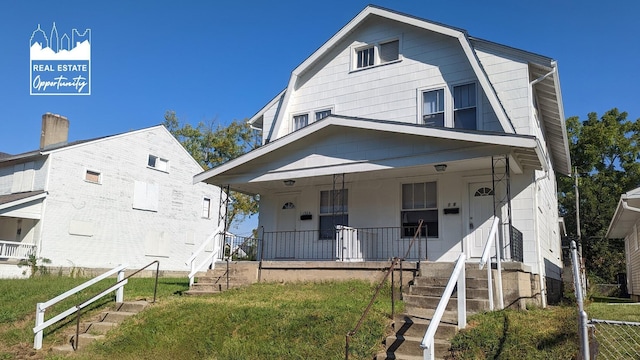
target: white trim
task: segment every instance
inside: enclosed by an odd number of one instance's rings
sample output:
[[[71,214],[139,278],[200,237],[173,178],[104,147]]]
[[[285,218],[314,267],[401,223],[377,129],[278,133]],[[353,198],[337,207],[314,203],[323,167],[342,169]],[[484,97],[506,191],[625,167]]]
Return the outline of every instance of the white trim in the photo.
[[[40,194],[25,198],[2,204],[0,204],[0,210],[1,210],[30,202],[45,198],[47,197],[47,193],[45,192]]]
[[[319,122],[315,123],[275,141],[258,148],[248,153],[217,167],[195,175],[193,179],[194,184],[223,173],[235,167],[251,161],[303,138],[315,132],[331,126],[340,126],[349,128],[384,131],[393,133],[413,135],[453,140],[458,140],[478,143],[478,145],[495,145],[531,149],[535,151],[543,167],[546,165],[539,143],[535,137],[529,136],[491,133],[485,134],[448,129],[416,126],[415,124],[408,124],[385,122],[367,121],[331,115]]]

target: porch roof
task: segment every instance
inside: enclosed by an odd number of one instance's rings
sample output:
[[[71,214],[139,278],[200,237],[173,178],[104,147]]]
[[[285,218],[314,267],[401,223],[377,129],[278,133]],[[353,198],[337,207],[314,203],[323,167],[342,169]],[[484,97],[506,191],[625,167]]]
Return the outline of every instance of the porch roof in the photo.
[[[23,218],[40,219],[41,215],[41,206],[43,199],[47,196],[47,192],[41,190],[39,191],[33,191],[0,195],[0,216],[5,216]]]
[[[610,223],[605,237],[609,239],[614,239],[623,238],[632,232],[633,227],[640,219],[640,193],[640,188],[637,188],[621,195],[621,196],[614,214]]]
[[[331,115],[224,164],[194,176],[194,183],[204,182],[220,186],[229,185],[231,189],[247,193],[258,193],[269,183],[280,183],[287,179],[315,178],[341,173],[362,173],[383,172],[389,176],[401,175],[397,171],[405,173],[409,169],[421,168],[423,173],[427,165],[446,163],[450,166],[447,171],[458,171],[490,167],[490,163],[479,164],[477,158],[486,158],[495,155],[508,155],[512,160],[512,171],[519,172],[526,168],[542,169],[548,164],[538,140],[532,136],[480,131],[474,131],[446,128],[427,127],[415,124]]]

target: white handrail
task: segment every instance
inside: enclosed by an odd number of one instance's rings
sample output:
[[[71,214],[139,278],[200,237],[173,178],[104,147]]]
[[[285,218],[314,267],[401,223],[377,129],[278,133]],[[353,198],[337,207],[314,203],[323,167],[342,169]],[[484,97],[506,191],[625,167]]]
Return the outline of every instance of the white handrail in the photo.
[[[209,237],[201,244],[197,250],[192,253],[192,254],[186,262],[187,265],[190,265],[190,272],[188,276],[189,282],[189,286],[193,285],[195,276],[201,269],[210,264],[213,265],[216,263],[213,260],[215,256],[218,256],[223,245],[215,241],[216,237],[222,234],[222,238],[224,241],[224,236],[223,232],[224,228],[223,225],[219,225]],[[207,245],[213,241],[214,248],[212,254],[206,257],[201,263],[196,266],[195,263],[195,259],[204,251]]]
[[[501,265],[501,258],[498,239],[498,231],[500,219],[494,216],[493,222],[489,234],[487,241],[485,245],[479,267],[482,270],[487,262],[489,261],[491,245],[495,245],[497,269],[496,287],[497,287],[500,310],[504,308],[504,300],[502,284]],[[494,307],[492,272],[491,266],[487,266],[488,290],[488,294],[490,310],[493,311]]]
[[[425,360],[431,360],[435,359],[435,344],[434,340],[436,332],[457,282],[458,325],[458,329],[462,329],[466,327],[466,284],[465,263],[466,257],[464,253],[461,253],[457,260],[453,271],[446,286],[443,294],[427,329],[420,345],[423,350],[423,356]]]
[[[53,305],[86,288],[112,275],[117,273],[117,281],[121,281],[124,276],[124,271],[129,265],[119,265],[119,266],[104,273],[74,288],[43,303],[36,303],[36,318],[35,325],[33,329],[34,334],[34,349],[40,349],[42,346],[43,330],[49,326],[63,319],[69,315],[74,313],[99,298],[103,295],[114,290],[118,290],[116,294],[116,302],[123,302],[123,294],[122,289],[127,282],[125,281],[115,285],[108,290],[104,292],[99,296],[95,297],[79,306],[74,306],[55,316],[45,322],[44,317],[46,309]]]

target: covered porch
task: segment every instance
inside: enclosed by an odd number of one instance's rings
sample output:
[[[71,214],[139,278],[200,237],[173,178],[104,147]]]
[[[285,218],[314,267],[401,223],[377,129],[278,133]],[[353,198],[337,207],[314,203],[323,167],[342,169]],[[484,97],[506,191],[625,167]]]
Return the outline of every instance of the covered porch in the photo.
[[[257,253],[261,260],[380,261],[399,256],[408,260],[453,261],[462,250],[471,259],[479,259],[489,230],[491,217],[495,214],[502,219],[502,246],[504,259],[522,261],[522,234],[512,224],[511,197],[530,186],[533,170],[544,169],[548,164],[540,145],[534,137],[500,133],[428,127],[412,124],[345,117],[332,115],[225,164],[196,176],[193,182],[204,181],[231,190],[252,194],[260,194],[260,208]],[[410,246],[416,231],[418,235]]]
[[[0,262],[5,261],[28,259],[30,255],[36,255],[37,242],[42,211],[43,201],[47,194],[43,191],[31,191],[0,196]]]

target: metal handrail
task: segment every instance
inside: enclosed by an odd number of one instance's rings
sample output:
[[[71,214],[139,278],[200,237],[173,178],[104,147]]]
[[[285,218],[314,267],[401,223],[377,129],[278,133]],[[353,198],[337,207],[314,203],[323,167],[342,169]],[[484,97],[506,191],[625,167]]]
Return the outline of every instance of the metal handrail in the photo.
[[[119,273],[118,280],[115,284],[100,292],[86,301],[76,305],[76,332],[74,340],[72,343],[72,347],[75,352],[79,345],[79,334],[81,310],[100,298],[115,290],[119,292],[116,295],[116,302],[123,302],[123,287],[128,283],[128,279],[134,276],[155,263],[156,267],[154,291],[152,304],[156,302],[159,268],[159,261],[155,260],[147,265],[132,273],[126,277],[120,279],[122,273]],[[121,301],[117,301],[119,297]]]
[[[353,330],[349,331],[346,335],[345,342],[345,359],[348,360],[349,358],[349,341],[351,337],[356,334],[363,322],[365,318],[368,314],[380,291],[390,274],[394,271],[395,265],[399,258],[393,258],[389,268],[385,274],[383,278],[378,285],[375,292]],[[394,307],[393,304],[394,302],[393,291],[394,285],[392,281],[392,318],[394,315],[393,311]]]
[[[425,360],[431,360],[435,359],[435,344],[434,342],[435,334],[454,289],[457,283],[458,322],[458,326],[461,330],[466,327],[466,284],[465,263],[466,257],[463,251],[459,256],[457,260],[453,271],[438,305],[426,331],[420,346],[423,350],[423,356]]]
[[[494,217],[490,232],[486,243],[483,252],[479,265],[481,271],[489,260],[491,246],[495,245],[497,269],[496,287],[497,287],[500,310],[504,308],[504,298],[502,285],[501,264],[501,258],[499,246],[497,232],[500,219],[494,216]],[[488,293],[490,309],[492,312],[494,309],[493,289],[492,282],[492,271],[491,266],[487,266],[488,289]]]
[[[35,327],[33,328],[34,336],[34,349],[40,349],[42,346],[43,330],[49,326],[63,319],[77,311],[75,307],[70,308],[45,322],[44,317],[46,309],[53,305],[82,290],[116,273],[120,274],[128,266],[122,264],[117,267],[106,272],[74,288],[43,303],[36,303],[36,314]]]
[[[226,259],[226,287],[227,291],[229,289],[230,279],[229,280],[230,275],[229,273],[230,267],[229,262],[233,257],[241,248],[243,246],[248,242],[253,240],[258,241],[260,241],[258,239],[250,237],[248,237],[239,245],[236,248],[232,253],[231,251],[229,255]]]

